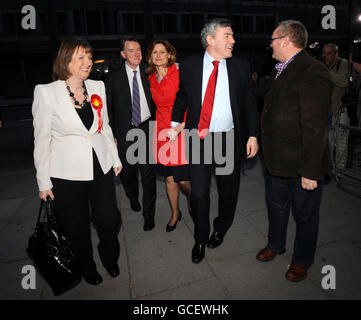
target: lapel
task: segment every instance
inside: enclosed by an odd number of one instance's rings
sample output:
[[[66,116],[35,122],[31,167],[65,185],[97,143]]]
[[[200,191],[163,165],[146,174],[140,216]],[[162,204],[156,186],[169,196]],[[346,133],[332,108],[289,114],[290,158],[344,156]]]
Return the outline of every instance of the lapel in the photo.
[[[86,81],[84,82],[88,93],[89,99],[90,100],[91,100],[91,96],[94,94],[98,95],[103,100],[104,98],[101,93],[100,90],[100,88],[101,87],[93,85],[97,83],[98,82],[92,82],[88,80],[84,80]],[[96,110],[91,106],[92,112],[93,110],[94,119],[93,123],[88,132],[89,132],[92,134],[93,134],[97,131],[98,127],[98,114]],[[103,117],[104,111],[103,113],[103,108],[106,107],[103,103],[103,107],[101,111],[101,117]],[[82,122],[80,118],[78,117],[80,120]],[[84,126],[84,125],[82,126],[86,129]]]
[[[226,59],[226,65],[228,78],[229,86],[229,93],[231,106],[233,118],[235,117],[235,113],[237,104],[236,96],[237,98],[237,92],[235,92],[236,88],[235,84],[237,80],[237,73],[240,78],[242,74],[238,74],[241,70],[234,70],[233,61],[230,57],[229,59]]]
[[[68,92],[66,88],[66,83],[62,80],[58,80],[55,92],[56,100],[57,102],[58,100],[59,107],[64,115],[65,120],[66,124],[69,124],[69,126],[74,125],[79,128],[80,131],[84,134],[89,134],[88,130],[85,127],[78,115],[72,102]]]
[[[149,109],[151,108],[151,100],[149,86],[149,82],[147,76],[145,72],[145,69],[143,64],[140,64],[139,66],[139,70],[141,78],[143,88],[145,96],[146,97]]]
[[[285,85],[289,80],[290,74],[291,76],[294,70],[297,66],[299,61],[305,53],[305,51],[303,51],[299,53],[298,54],[294,59],[286,68],[280,75],[276,80],[275,77],[277,73],[277,69],[275,67],[272,73],[271,71],[271,75],[273,78],[273,80],[270,86],[270,91],[269,89],[270,94],[273,90],[279,90],[277,89]]]
[[[82,133],[86,135],[93,134],[95,133],[98,127],[98,117],[97,113],[93,107],[91,107],[94,115],[94,120],[90,130],[87,130],[79,116],[72,102],[68,92],[66,88],[66,81],[58,80],[57,86],[55,91],[56,99],[59,103],[62,109],[65,114],[66,122],[70,125],[72,124],[79,128]],[[91,95],[94,94],[101,96],[101,92],[92,86],[89,81],[85,80],[85,85],[90,99]]]
[[[199,55],[198,60],[192,68],[193,72],[192,71],[193,77],[193,88],[195,95],[195,103],[194,105],[199,108],[199,112],[201,111],[202,107],[202,88],[203,74],[204,54],[203,55]]]
[[[132,112],[132,104],[131,91],[125,65],[126,62],[124,61],[121,67],[118,78],[119,84],[119,85],[114,86],[120,90],[124,100],[118,101],[116,103],[123,108],[123,104],[127,109],[128,113],[130,112],[130,116]]]

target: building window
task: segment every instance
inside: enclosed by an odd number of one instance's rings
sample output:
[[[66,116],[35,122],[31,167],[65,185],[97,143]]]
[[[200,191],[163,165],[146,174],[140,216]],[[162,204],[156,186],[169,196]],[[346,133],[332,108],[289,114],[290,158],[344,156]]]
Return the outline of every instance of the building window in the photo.
[[[82,16],[81,11],[75,10],[73,12],[73,34],[82,34]]]
[[[102,33],[101,14],[101,12],[97,11],[86,11],[87,27],[88,35],[101,35]]]
[[[15,17],[15,13],[3,13],[2,16],[2,32],[5,34],[15,34],[16,32],[16,26]]]
[[[251,16],[242,16],[242,32],[251,33],[253,32],[253,17]]]
[[[145,32],[145,28],[144,15],[142,14],[134,14],[134,27],[135,33],[143,33]]]
[[[57,29],[57,33],[60,34],[66,34],[68,30],[68,23],[67,14],[64,12],[57,12],[56,15]]]
[[[342,34],[347,34],[348,32],[348,26],[349,22],[347,18],[345,17],[338,17],[336,23],[336,29],[337,33]],[[329,31],[333,30],[331,29],[327,31]],[[356,27],[355,30],[353,31],[356,31]]]
[[[176,33],[177,29],[177,15],[175,14],[164,14],[164,24],[165,30],[163,30],[167,33]]]
[[[103,14],[103,20],[104,34],[108,34],[106,35],[112,34],[116,34],[116,12],[112,11],[104,11]]]
[[[154,14],[153,17],[153,27],[154,33],[163,33],[163,15],[161,14]]]
[[[233,15],[233,19],[232,26],[233,32],[236,34],[240,34],[242,29],[242,20],[240,15]]]
[[[125,34],[129,34],[133,33],[133,21],[132,19],[133,17],[131,13],[125,13],[123,14],[122,15],[122,19],[123,33]]]
[[[188,14],[181,14],[180,17],[180,29],[179,31],[183,33],[189,33],[191,32],[190,15]]]
[[[265,29],[266,33],[272,33],[276,26],[275,24],[275,20],[274,16],[266,16],[265,19]]]
[[[265,21],[264,16],[256,16],[256,32],[259,33],[264,33],[265,29]]]
[[[204,18],[203,14],[192,14],[191,17],[191,21],[192,31],[193,33],[197,33],[201,32],[202,29],[204,24]]]
[[[37,30],[39,33],[40,34],[47,34],[48,26],[47,14],[44,12],[39,12],[38,15],[36,25],[37,23]]]

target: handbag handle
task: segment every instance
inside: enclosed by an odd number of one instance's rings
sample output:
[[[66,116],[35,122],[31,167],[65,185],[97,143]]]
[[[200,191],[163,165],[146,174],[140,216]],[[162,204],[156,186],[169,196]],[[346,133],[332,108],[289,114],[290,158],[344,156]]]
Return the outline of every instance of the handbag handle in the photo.
[[[37,222],[37,226],[40,222],[41,214],[42,213],[43,203],[46,202],[46,213],[48,222],[49,222],[55,226],[57,225],[55,217],[54,209],[54,205],[53,201],[48,194],[47,199],[47,201],[45,201],[41,199],[38,217]]]

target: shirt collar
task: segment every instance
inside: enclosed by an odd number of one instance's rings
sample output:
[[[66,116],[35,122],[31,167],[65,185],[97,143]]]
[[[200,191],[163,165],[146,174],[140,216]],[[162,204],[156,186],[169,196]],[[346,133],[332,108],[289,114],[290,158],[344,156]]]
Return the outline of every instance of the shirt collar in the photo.
[[[204,58],[204,67],[208,67],[211,63],[212,64],[215,59],[212,57],[211,57],[207,51],[205,51]],[[219,60],[220,65],[222,65],[226,63],[226,59],[223,59]]]
[[[124,61],[127,73],[132,74],[133,74],[133,71],[137,71],[137,75],[139,72],[139,64],[136,69],[133,69],[129,67],[126,61],[125,62]]]
[[[281,62],[277,63],[275,67],[276,67],[277,70],[281,70],[285,68],[289,63],[293,61],[293,60],[296,56],[298,54],[303,50],[301,50],[299,51],[292,56],[286,61],[285,62]]]

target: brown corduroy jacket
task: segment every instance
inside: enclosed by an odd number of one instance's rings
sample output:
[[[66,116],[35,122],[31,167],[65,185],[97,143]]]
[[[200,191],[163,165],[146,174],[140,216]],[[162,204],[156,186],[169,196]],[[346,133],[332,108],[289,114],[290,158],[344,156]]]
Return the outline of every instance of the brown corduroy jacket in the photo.
[[[320,180],[323,174],[332,168],[328,142],[328,125],[333,87],[328,70],[322,63],[312,57],[306,51],[301,51],[276,80],[276,68],[272,71],[265,89],[265,103],[262,118],[262,144],[266,168],[270,174],[281,177],[304,177],[314,180]]]

